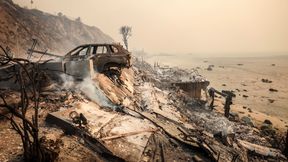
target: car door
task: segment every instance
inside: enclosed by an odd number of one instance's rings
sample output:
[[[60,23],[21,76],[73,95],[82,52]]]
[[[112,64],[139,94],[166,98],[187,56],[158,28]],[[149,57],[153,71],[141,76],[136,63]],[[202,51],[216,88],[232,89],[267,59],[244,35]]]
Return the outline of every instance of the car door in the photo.
[[[102,72],[104,67],[104,66],[110,58],[110,52],[108,48],[107,49],[107,45],[95,45],[93,51],[92,55],[94,55],[93,58],[94,68],[95,68],[100,72]]]
[[[64,69],[65,73],[66,73],[73,76],[80,77],[84,76],[90,72],[87,70],[90,53],[90,46],[82,46],[78,48],[77,48],[70,53],[70,54],[65,57],[64,64]]]

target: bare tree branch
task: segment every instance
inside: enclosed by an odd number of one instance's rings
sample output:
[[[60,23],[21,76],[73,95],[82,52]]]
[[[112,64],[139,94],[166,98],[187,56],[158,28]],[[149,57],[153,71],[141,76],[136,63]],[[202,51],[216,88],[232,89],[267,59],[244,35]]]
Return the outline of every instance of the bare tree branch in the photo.
[[[12,127],[20,136],[23,144],[24,156],[24,161],[40,161],[38,162],[47,161],[53,161],[56,157],[53,155],[52,157],[51,151],[43,146],[40,142],[39,137],[38,116],[39,102],[41,81],[44,74],[39,67],[41,59],[34,63],[33,63],[28,60],[20,58],[15,58],[11,57],[7,51],[1,46],[2,53],[0,53],[0,65],[9,65],[14,66],[14,71],[7,77],[4,79],[12,78],[16,78],[15,83],[19,85],[20,99],[20,105],[8,104],[3,95],[4,94],[0,94],[0,101],[4,102],[0,104],[0,107],[6,108],[10,112],[11,116],[4,115],[0,114],[10,121]],[[26,116],[28,108],[33,107],[34,112],[31,118],[29,118]],[[21,120],[21,122],[17,122],[14,118],[15,117]],[[34,104],[29,104],[31,99]]]
[[[126,26],[122,26],[120,29],[120,33],[122,36],[123,41],[127,50],[128,50],[128,39],[131,35],[132,37],[132,27]]]

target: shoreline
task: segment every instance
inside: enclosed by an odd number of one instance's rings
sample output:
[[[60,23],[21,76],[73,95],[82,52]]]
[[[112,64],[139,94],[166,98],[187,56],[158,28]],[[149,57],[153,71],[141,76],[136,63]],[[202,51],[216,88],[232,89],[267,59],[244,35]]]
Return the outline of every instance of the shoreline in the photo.
[[[239,119],[240,119],[245,116],[251,118],[254,125],[256,127],[260,130],[260,129],[262,125],[265,120],[268,120],[272,122],[272,126],[276,129],[278,133],[283,134],[284,134],[287,132],[288,128],[288,121],[283,119],[277,118],[279,117],[269,115],[258,111],[256,110],[252,110],[245,108],[242,106],[238,104],[232,104],[231,106],[230,113],[236,113],[239,115]],[[223,101],[218,99],[219,98],[215,98],[215,104],[214,110],[222,114],[224,114],[224,109],[223,107],[224,103]]]

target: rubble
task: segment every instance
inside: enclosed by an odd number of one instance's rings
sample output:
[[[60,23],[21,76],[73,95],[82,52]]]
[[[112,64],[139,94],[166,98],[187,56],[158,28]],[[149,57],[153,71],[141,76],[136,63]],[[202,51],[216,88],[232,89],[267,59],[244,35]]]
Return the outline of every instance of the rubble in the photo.
[[[248,116],[243,116],[241,119],[241,121],[245,124],[250,126],[254,126],[254,124],[251,118],[247,117]]]
[[[50,133],[40,133],[50,137],[47,141],[54,150],[60,149],[58,161],[65,160],[79,156],[78,161],[92,159],[98,161],[198,161],[246,161],[259,159],[258,154],[277,160],[283,161],[287,160],[278,148],[272,148],[269,135],[253,127],[254,123],[250,118],[245,116],[239,121],[239,115],[228,111],[235,95],[230,91],[218,91],[214,89],[207,90],[209,82],[194,69],[181,69],[176,67],[162,66],[151,66],[144,61],[134,58],[132,68],[121,70],[119,74],[115,76],[121,83],[114,80],[109,75],[95,72],[93,77],[81,80],[58,77],[63,79],[58,86],[51,84],[45,87],[40,95],[40,109],[43,122],[41,129]],[[223,109],[227,111],[225,116],[213,110],[209,104],[211,100],[208,94],[217,93],[225,99],[226,105]],[[59,148],[54,146],[54,142],[59,143]],[[69,155],[71,150],[71,155],[65,159],[65,155]],[[266,125],[273,125],[266,121]],[[254,151],[256,155],[250,153]],[[203,96],[202,92],[207,94]]]
[[[264,123],[263,123],[260,128],[261,129],[261,133],[266,136],[274,136],[276,134],[276,130],[272,127],[272,124]]]
[[[288,157],[288,130],[287,130],[285,142],[285,148],[283,152],[286,157]]]

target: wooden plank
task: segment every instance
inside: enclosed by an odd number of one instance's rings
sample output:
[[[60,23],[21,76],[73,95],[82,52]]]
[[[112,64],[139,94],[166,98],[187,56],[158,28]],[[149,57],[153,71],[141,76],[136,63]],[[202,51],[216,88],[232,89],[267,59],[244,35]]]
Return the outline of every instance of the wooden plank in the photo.
[[[280,150],[275,149],[263,146],[262,146],[255,144],[245,141],[238,139],[237,138],[238,143],[245,148],[258,154],[265,156],[278,157],[286,159],[284,155],[282,155]]]
[[[149,130],[144,130],[132,132],[125,133],[123,134],[117,135],[106,137],[101,138],[102,141],[110,140],[119,138],[123,137],[130,136],[146,132],[154,132],[158,130],[154,129],[147,129]]]

